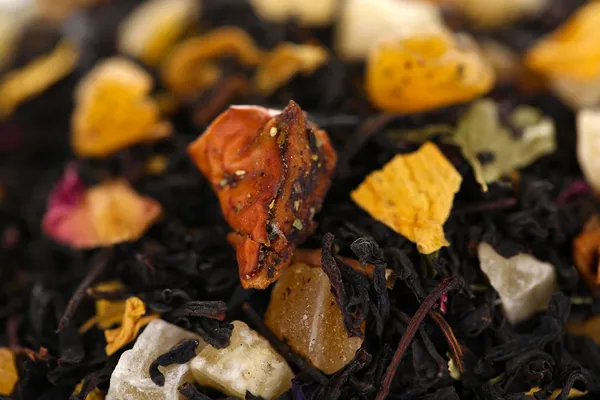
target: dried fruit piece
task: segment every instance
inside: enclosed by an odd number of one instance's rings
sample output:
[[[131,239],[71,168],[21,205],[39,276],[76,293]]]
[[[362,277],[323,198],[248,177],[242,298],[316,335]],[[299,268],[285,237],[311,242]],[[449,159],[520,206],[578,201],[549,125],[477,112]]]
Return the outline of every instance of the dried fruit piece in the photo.
[[[197,335],[160,319],[156,319],[151,321],[137,339],[132,349],[124,352],[121,356],[117,365],[111,377],[107,400],[141,400],[154,399],[177,400],[181,398],[177,389],[184,383],[194,381],[189,364],[176,364],[160,368],[165,380],[163,386],[159,386],[151,380],[149,372],[150,366],[156,358],[181,342],[188,339],[195,339],[200,340],[200,344],[196,350],[198,353],[205,345]]]
[[[137,240],[160,216],[162,209],[159,203],[149,198],[140,196],[123,180],[108,181],[86,190],[74,170],[68,169],[63,180],[59,182],[49,197],[47,209],[42,222],[42,227],[45,233],[57,241],[68,245],[74,248],[89,248],[112,245],[123,242]]]
[[[301,73],[305,75],[309,75],[326,62],[328,55],[327,50],[321,46],[311,45],[299,45],[291,43],[284,43],[279,45],[266,56],[265,60],[261,62],[255,74],[254,83],[259,92],[264,95],[269,95],[292,79],[296,74]]]
[[[16,366],[15,359],[15,355],[13,351],[8,348],[4,347],[0,347],[0,395],[10,396],[12,393],[15,386],[19,379],[18,372]]]
[[[163,138],[171,134],[172,128],[168,122],[160,120],[160,114],[158,106],[149,96],[153,83],[150,75],[130,61],[116,57],[104,61],[96,66],[77,86],[75,96],[76,106],[72,119],[72,145],[77,155],[85,157],[104,157],[129,146],[139,143]]]
[[[322,269],[301,263],[296,263],[283,271],[271,294],[271,300],[265,316],[265,323],[280,339],[285,341],[293,350],[304,357],[314,366],[327,374],[333,374],[345,366],[353,359],[356,351],[362,346],[363,338],[355,337],[350,338],[345,330],[341,313],[332,294],[329,279]]]
[[[528,254],[519,254],[507,259],[498,254],[491,245],[481,242],[478,248],[478,253],[481,269],[487,276],[492,286],[499,294],[505,314],[509,321],[514,324],[528,319],[541,309],[546,307],[551,297],[557,289],[556,282],[556,275],[553,265],[540,261]]]
[[[91,6],[99,3],[104,0],[34,0],[34,5],[36,13],[41,19],[57,22],[65,20],[79,9]]]
[[[479,27],[491,28],[509,25],[519,19],[536,14],[548,4],[548,0],[510,0],[498,1],[464,0],[457,0],[452,1],[460,11],[464,15],[475,25]]]
[[[31,98],[41,93],[54,84],[62,79],[70,73],[76,65],[79,58],[79,50],[74,44],[62,40],[50,54],[41,57],[33,61],[21,69],[13,71],[5,75],[0,83],[0,117],[6,117],[12,113],[19,105]]]
[[[419,252],[429,254],[449,245],[444,236],[443,225],[450,213],[455,193],[459,190],[462,178],[452,165],[442,154],[435,144],[427,142],[415,153],[396,156],[381,169],[370,174],[357,189],[350,193],[353,201],[375,218],[417,244]]]
[[[138,6],[122,24],[119,29],[118,48],[120,52],[139,59],[149,65],[157,65],[163,58],[166,52],[198,18],[199,14],[200,2],[196,0],[150,0]]]
[[[370,101],[377,107],[387,111],[398,112],[418,112],[469,101],[488,92],[493,86],[495,79],[494,69],[482,55],[474,41],[466,35],[455,35],[442,31],[434,34],[420,33],[412,33],[396,39],[381,42],[372,49],[367,60],[366,87]]]
[[[263,55],[261,50],[256,46],[252,38],[244,31],[235,27],[223,27],[214,30],[202,36],[188,39],[176,46],[161,67],[161,77],[170,91],[181,97],[186,97],[202,91],[214,84],[221,76],[221,70],[215,62],[226,56],[233,56],[243,65],[250,67],[256,66],[260,61]]]
[[[96,325],[99,329],[104,330],[109,328],[120,321],[125,311],[125,300],[115,300],[97,299],[95,305],[96,311],[96,315],[84,323],[79,329],[80,334],[88,331],[92,326]],[[118,291],[124,288],[124,285],[119,281],[107,281],[97,285],[90,291],[109,292],[113,292]]]
[[[411,33],[430,33],[445,29],[443,23],[442,18],[436,6],[419,1],[405,0],[348,0],[343,2],[339,19],[336,28],[335,46],[338,54],[343,58],[350,61],[358,61],[366,58],[371,48],[383,39],[392,39],[405,36]]]
[[[131,297],[126,300],[125,307],[125,311],[122,318],[121,326],[114,329],[106,330],[104,333],[107,344],[105,349],[107,355],[111,355],[130,342],[135,339],[140,329],[154,319],[159,318],[159,316],[155,314],[144,316],[146,309],[144,302],[137,297]]]
[[[96,386],[91,392],[89,392],[85,398],[85,400],[104,400],[105,396],[103,392],[99,390]],[[74,396],[78,395],[81,391],[83,386],[84,380],[81,381],[81,382],[77,384],[72,394],[72,396]]]
[[[250,3],[259,17],[267,21],[281,23],[291,19],[297,20],[302,26],[322,26],[330,24],[332,22],[339,0],[306,0],[302,1],[292,0],[250,0]]]
[[[459,146],[465,158],[472,166],[476,179],[481,185],[483,190],[487,191],[487,184],[495,181],[513,170],[527,166],[543,155],[554,152],[556,148],[554,123],[551,118],[545,117],[537,110],[528,106],[519,106],[510,115],[509,120],[513,128],[520,132],[516,135],[500,121],[498,106],[493,100],[484,99],[475,102],[461,118],[457,127],[455,135],[449,140]]]
[[[325,132],[308,122],[299,106],[292,101],[282,112],[249,106],[233,106],[219,116],[199,138],[189,146],[188,151],[195,163],[210,182],[219,199],[226,220],[236,233],[230,235],[230,241],[236,249],[241,283],[246,288],[265,288],[277,279],[281,270],[289,265],[294,248],[314,231],[315,225],[312,218],[319,209],[330,184],[336,161],[336,155]]]
[[[267,340],[263,338],[241,321],[233,321],[234,327],[230,345],[223,349],[216,349],[208,344],[191,362],[190,366],[195,379],[200,385],[212,387],[219,390],[228,395],[244,399],[247,391],[268,400],[276,398],[291,387],[291,381],[294,376],[292,371],[284,359],[271,346]]]
[[[574,261],[580,275],[583,279],[585,283],[593,293],[598,293],[600,288],[600,274],[598,257],[600,254],[600,216],[596,215],[592,215],[586,223],[581,233],[573,240],[573,255]]]
[[[33,8],[29,2],[19,1],[20,2],[0,3],[0,70],[3,70],[12,60],[17,43],[21,36],[21,33],[34,15]]]
[[[600,111],[596,110],[582,110],[577,115],[577,157],[581,168],[586,180],[596,192],[600,192]]]

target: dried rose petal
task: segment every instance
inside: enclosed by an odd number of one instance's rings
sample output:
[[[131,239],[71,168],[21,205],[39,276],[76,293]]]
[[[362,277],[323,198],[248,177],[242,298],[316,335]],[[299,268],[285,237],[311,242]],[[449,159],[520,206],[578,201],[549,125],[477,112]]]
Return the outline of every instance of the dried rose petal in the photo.
[[[231,234],[229,240],[236,247],[240,278],[244,287],[265,288],[277,279],[281,270],[289,264],[296,245],[300,243],[314,231],[315,225],[312,219],[321,206],[322,201],[329,187],[337,158],[326,133],[307,121],[300,107],[292,101],[282,112],[249,106],[233,106],[218,117],[198,140],[190,145],[188,150],[195,163],[210,182],[219,199],[226,220],[236,233]]]
[[[106,182],[86,190],[73,168],[68,168],[63,179],[59,182],[49,197],[47,210],[42,222],[43,231],[57,241],[68,245],[74,248],[90,248],[109,245],[138,239],[157,218],[161,212],[161,205],[152,199],[138,195],[125,181],[119,180]]]

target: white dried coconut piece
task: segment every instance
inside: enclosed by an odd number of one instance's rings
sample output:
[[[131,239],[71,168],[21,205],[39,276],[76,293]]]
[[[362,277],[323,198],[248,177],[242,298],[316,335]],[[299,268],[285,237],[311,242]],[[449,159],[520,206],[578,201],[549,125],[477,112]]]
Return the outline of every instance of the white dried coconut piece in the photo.
[[[122,53],[138,59],[149,65],[155,65],[160,62],[169,47],[173,45],[198,18],[200,13],[200,0],[150,0],[139,5],[119,27],[118,50]]]
[[[600,106],[600,74],[598,77],[592,80],[579,80],[567,78],[560,78],[554,77],[550,78],[550,86],[553,92],[565,103],[570,107],[576,110],[592,107]]]
[[[437,32],[445,29],[440,13],[435,5],[417,0],[347,0],[342,7],[336,29],[335,48],[338,54],[344,59],[351,61],[359,61],[365,59],[371,47],[384,39],[391,39],[404,36],[412,32],[423,33]]]
[[[155,319],[149,323],[137,339],[132,349],[124,352],[121,356],[117,365],[111,377],[109,391],[105,400],[180,400],[185,398],[178,393],[178,387],[185,383],[194,381],[189,364],[175,364],[164,367],[159,367],[165,378],[165,383],[162,387],[157,385],[150,379],[149,368],[152,362],[159,356],[165,353],[183,340],[192,339],[200,339],[200,344],[196,350],[198,352],[207,345],[197,335],[160,319]]]
[[[337,8],[338,0],[250,0],[250,3],[259,17],[264,20],[272,22],[283,22],[289,19],[297,19],[301,25],[308,26],[324,26],[331,23]]]
[[[498,292],[505,313],[510,322],[514,324],[525,320],[532,316],[538,311],[546,307],[553,293],[557,290],[555,269],[551,264],[540,261],[528,254],[519,254],[508,259],[503,257],[494,250],[492,246],[486,243],[479,243],[478,253],[481,269],[487,276],[493,288]]]
[[[510,24],[519,19],[535,14],[540,11],[548,4],[548,0],[509,0],[493,1],[471,0],[459,0],[458,6],[462,13],[474,23],[472,24],[482,27],[496,27]]]
[[[240,398],[245,398],[246,390],[267,400],[275,398],[291,388],[291,381],[294,376],[286,361],[272,348],[268,341],[247,326],[243,321],[233,321],[234,328],[230,345],[223,349],[216,349],[208,344],[190,363],[192,371],[197,382],[201,385],[215,388],[228,395]]]
[[[600,110],[595,110],[587,109],[580,111],[577,115],[577,155],[580,166],[587,181],[596,192],[600,192]]]

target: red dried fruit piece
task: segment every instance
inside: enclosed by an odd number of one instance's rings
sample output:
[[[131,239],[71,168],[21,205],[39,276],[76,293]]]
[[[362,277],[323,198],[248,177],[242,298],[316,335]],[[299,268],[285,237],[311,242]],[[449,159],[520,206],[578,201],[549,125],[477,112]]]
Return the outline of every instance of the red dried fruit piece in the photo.
[[[229,235],[229,241],[236,248],[240,279],[244,287],[264,289],[277,280],[282,269],[290,264],[295,247],[307,238],[316,228],[312,219],[321,206],[324,197],[330,185],[337,158],[326,133],[305,119],[303,112],[295,102],[291,101],[282,112],[254,106],[233,106],[219,116],[198,139],[188,147],[189,154],[216,192],[225,218],[235,232]]]

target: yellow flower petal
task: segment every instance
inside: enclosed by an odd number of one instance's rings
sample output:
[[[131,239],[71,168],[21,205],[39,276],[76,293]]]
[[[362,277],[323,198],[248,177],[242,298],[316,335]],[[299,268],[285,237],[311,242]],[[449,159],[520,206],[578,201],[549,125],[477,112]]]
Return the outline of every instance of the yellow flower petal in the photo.
[[[474,41],[465,35],[454,36],[449,33],[441,32],[433,34],[412,35],[392,41],[386,41],[374,46],[367,61],[366,86],[368,97],[374,105],[384,110],[394,112],[419,112],[468,101],[489,91],[493,86],[495,78],[493,69],[481,54]]]
[[[292,79],[296,74],[301,73],[309,75],[326,62],[328,55],[327,50],[321,46],[309,45],[299,45],[291,43],[284,43],[277,46],[273,51],[268,54],[263,62],[259,65],[254,78],[255,85],[259,92],[264,95],[270,95],[280,87]]]
[[[18,373],[16,368],[15,357],[13,351],[5,347],[0,347],[0,395],[10,396],[15,386],[19,379]]]
[[[573,78],[577,80],[590,81],[600,75],[600,34],[600,2],[592,1],[582,7],[554,32],[544,38],[528,52],[525,58],[526,65],[535,70],[551,77]]]
[[[125,311],[125,300],[114,300],[98,299],[95,304],[96,310],[96,315],[89,320],[80,327],[79,332],[84,333],[89,330],[92,326],[97,325],[99,329],[104,330],[121,321],[121,319]],[[99,284],[92,288],[91,291],[108,292],[113,292],[118,291],[124,288],[124,285],[119,281],[107,281]]]
[[[443,226],[450,213],[455,193],[459,190],[462,178],[452,165],[442,154],[435,144],[427,142],[418,151],[405,155],[397,155],[380,170],[371,173],[359,187],[351,193],[353,201],[375,218],[417,244],[418,250],[424,254],[429,254],[449,245],[444,235]]]
[[[104,400],[105,396],[103,392],[101,391],[96,387],[86,396],[84,400]],[[71,396],[75,396],[80,393],[84,382],[84,380],[81,381],[81,382],[77,384]]]
[[[4,77],[0,83],[0,117],[6,117],[12,113],[19,105],[41,93],[54,84],[69,74],[75,66],[79,57],[79,50],[72,44],[62,40],[50,54],[41,57],[33,61],[21,69],[9,73]]]
[[[574,398],[582,397],[588,393],[587,391],[583,392],[576,389],[572,388],[569,393],[568,396],[569,399]],[[556,400],[561,393],[562,393],[562,389],[556,389],[549,398],[549,400]],[[525,396],[533,397],[535,393],[541,390],[543,390],[542,389],[538,387],[533,387],[529,392],[525,393],[527,395]]]
[[[170,124],[161,120],[158,106],[149,96],[153,84],[151,76],[133,63],[123,58],[111,58],[98,65],[80,82],[75,94],[76,106],[72,120],[72,144],[75,151],[79,156],[90,157],[104,157],[129,146],[142,142],[155,140],[169,135],[173,129]]]
[[[216,82],[220,77],[222,70],[213,62],[225,56],[234,56],[242,65],[250,67],[257,65],[262,57],[262,52],[255,44],[252,38],[244,31],[235,27],[223,27],[214,30],[207,34],[202,36],[188,39],[176,46],[161,67],[161,76],[167,87],[174,93],[183,97],[202,91]]]
[[[105,350],[108,356],[113,354],[136,338],[140,329],[152,320],[159,317],[156,313],[145,317],[146,309],[144,302],[139,297],[131,297],[126,300],[125,308],[125,312],[123,316],[121,326],[104,332],[107,343]]]

